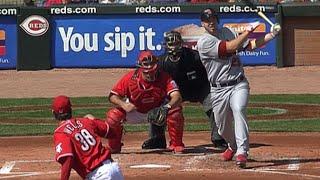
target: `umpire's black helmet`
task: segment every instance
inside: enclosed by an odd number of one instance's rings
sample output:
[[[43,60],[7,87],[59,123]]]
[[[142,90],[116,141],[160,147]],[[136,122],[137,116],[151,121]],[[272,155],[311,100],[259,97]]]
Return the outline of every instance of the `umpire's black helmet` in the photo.
[[[219,23],[219,20],[218,15],[215,10],[214,10],[211,8],[207,8],[205,9],[201,12],[200,17],[201,21],[210,21],[208,20],[212,17],[215,17],[216,18],[218,23]]]
[[[182,37],[180,33],[176,31],[169,31],[164,33],[164,41],[165,48],[168,54],[171,55],[177,55],[182,52],[182,44],[183,42]]]

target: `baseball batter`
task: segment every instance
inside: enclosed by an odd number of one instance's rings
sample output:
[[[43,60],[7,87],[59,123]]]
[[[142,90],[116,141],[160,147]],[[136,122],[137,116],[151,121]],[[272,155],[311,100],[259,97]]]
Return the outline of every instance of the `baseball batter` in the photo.
[[[252,50],[259,47],[272,40],[279,32],[279,30],[272,27],[271,32],[260,38],[251,40],[248,40],[248,35],[254,31],[258,24],[253,25],[239,35],[231,29],[225,27],[221,29],[217,28],[219,20],[214,10],[209,7],[201,12],[201,25],[205,28],[206,32],[198,41],[197,46],[201,60],[208,73],[208,78],[211,85],[210,101],[206,103],[211,103],[219,133],[228,143],[229,147],[222,155],[223,160],[227,161],[232,160],[233,156],[236,155],[236,165],[242,168],[246,166],[249,149],[249,136],[246,113],[249,95],[249,84],[245,76],[242,64],[237,53],[237,52],[245,50]]]
[[[102,146],[101,139],[100,137],[108,138],[113,136],[112,132],[109,129],[109,125],[104,121],[92,118],[72,118],[72,109],[70,99],[65,96],[56,96],[52,103],[52,111],[56,119],[60,121],[59,125],[54,132],[55,156],[56,161],[61,164],[61,180],[67,180],[70,176],[71,169],[74,169],[83,179],[98,180],[123,180],[123,176],[117,163],[113,162],[110,150]]]
[[[109,101],[118,106],[118,107],[112,109],[107,112],[107,121],[110,125],[110,128],[114,130],[117,134],[116,138],[109,139],[108,143],[110,148],[115,152],[120,152],[122,144],[121,142],[123,126],[123,122],[134,123],[138,123],[147,122],[148,113],[153,109],[160,107],[168,111],[164,116],[166,116],[166,121],[170,138],[170,142],[169,149],[177,153],[181,153],[184,149],[184,145],[182,141],[184,122],[184,116],[183,118],[181,103],[182,99],[178,87],[175,82],[170,76],[170,75],[160,70],[157,61],[158,61],[157,57],[153,55],[151,51],[141,51],[138,58],[138,68],[128,73],[122,77],[112,89],[109,95]]]
[[[183,47],[183,41],[180,33],[176,31],[169,31],[164,34],[164,41],[165,53],[159,57],[159,65],[162,70],[170,74],[177,84],[179,88],[183,101],[196,102],[203,103],[210,91],[210,85],[207,76],[206,70],[202,64],[199,56],[198,52],[194,50],[189,48]],[[150,134],[151,138],[144,142],[142,146],[143,149],[149,149],[162,148],[166,146],[166,142],[164,128],[151,124],[150,129]],[[226,143],[218,133],[214,121],[212,113],[211,104],[209,106],[204,103],[204,109],[208,117],[212,127],[211,138],[214,146],[224,149],[227,147]]]

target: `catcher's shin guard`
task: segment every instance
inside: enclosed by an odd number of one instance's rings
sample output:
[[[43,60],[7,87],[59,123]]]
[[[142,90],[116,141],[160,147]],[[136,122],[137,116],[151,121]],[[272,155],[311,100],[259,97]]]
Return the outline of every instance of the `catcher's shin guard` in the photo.
[[[184,123],[184,119],[181,106],[174,108],[169,111],[167,118],[168,131],[170,139],[170,144],[169,149],[174,151],[176,153],[180,153],[184,151],[184,145],[182,140],[183,136]]]
[[[107,136],[108,140],[108,146],[110,149],[112,153],[120,153],[121,151],[121,146],[123,145],[121,141],[122,137],[123,127],[122,122],[125,118],[126,114],[122,109],[118,108],[114,108],[110,110],[109,110],[106,115],[106,120],[109,125],[109,132]]]

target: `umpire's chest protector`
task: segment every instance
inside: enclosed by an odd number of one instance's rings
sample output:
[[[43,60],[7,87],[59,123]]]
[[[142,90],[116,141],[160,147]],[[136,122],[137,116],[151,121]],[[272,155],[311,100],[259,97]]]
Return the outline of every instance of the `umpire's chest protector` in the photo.
[[[141,77],[133,77],[130,79],[129,86],[129,90],[130,94],[129,98],[131,103],[132,103],[137,107],[137,111],[142,113],[146,113],[150,110],[156,107],[159,107],[164,101],[166,97],[166,87],[165,83],[158,79],[154,82],[148,82],[144,81]]]

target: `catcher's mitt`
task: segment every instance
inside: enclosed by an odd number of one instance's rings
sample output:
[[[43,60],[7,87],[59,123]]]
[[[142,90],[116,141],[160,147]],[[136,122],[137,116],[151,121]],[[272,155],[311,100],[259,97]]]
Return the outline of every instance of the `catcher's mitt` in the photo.
[[[163,126],[166,122],[167,115],[169,110],[169,106],[165,105],[163,106],[161,106],[150,110],[147,114],[147,118],[148,122],[149,122],[158,126]]]

